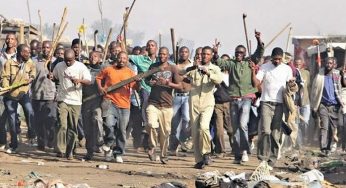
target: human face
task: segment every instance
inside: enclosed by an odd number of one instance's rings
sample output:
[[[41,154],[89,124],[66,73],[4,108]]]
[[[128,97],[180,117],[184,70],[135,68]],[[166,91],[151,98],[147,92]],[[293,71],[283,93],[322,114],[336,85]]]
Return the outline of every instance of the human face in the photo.
[[[241,47],[237,47],[235,51],[235,57],[237,62],[239,62],[243,60],[245,56],[246,51],[245,48]]]
[[[168,62],[169,55],[168,50],[163,48],[164,49],[160,49],[159,54],[159,59],[161,63],[165,63]]]
[[[280,55],[275,55],[277,56],[273,56],[272,59],[272,63],[276,66],[280,65],[282,62],[282,56]]]
[[[91,54],[89,58],[89,62],[94,65],[99,63],[100,61],[100,56],[99,52],[95,52],[91,53]]]
[[[17,41],[15,37],[16,36],[12,34],[8,34],[6,37],[5,42],[8,48],[12,48],[17,46]]]
[[[149,41],[146,46],[146,50],[147,50],[149,57],[151,55],[155,55],[157,51],[157,46],[155,42],[151,41]]]
[[[119,53],[118,56],[117,61],[117,65],[115,65],[119,68],[121,68],[127,66],[128,61],[128,57],[126,53]]]
[[[212,50],[208,49],[206,49],[202,51],[202,65],[205,65],[211,62],[212,56]]]
[[[64,50],[62,49],[58,49],[55,54],[55,57],[58,58],[64,58]]]
[[[303,64],[302,60],[298,59],[299,60],[295,60],[295,67],[298,69],[302,69],[303,68]]]
[[[75,61],[75,57],[71,56],[72,55],[67,55],[65,54],[64,60],[67,66],[71,66]]]
[[[114,56],[117,56],[121,51],[121,47],[116,45],[113,45],[110,49],[110,54]]]
[[[20,54],[23,61],[28,61],[30,58],[30,48],[28,47],[24,47],[21,52]]]
[[[48,56],[51,50],[51,45],[47,42],[43,42],[42,47],[42,52],[45,57],[49,57]]]
[[[38,42],[32,42],[30,45],[31,52],[31,56],[33,57],[38,55],[38,44],[39,46]]]
[[[80,45],[79,44],[75,44],[72,46],[72,50],[74,51],[76,57],[78,57],[80,53],[81,49],[80,50]]]
[[[197,64],[201,62],[202,60],[202,48],[198,48],[196,51],[195,56],[195,60]]]
[[[332,59],[328,59],[328,60],[325,65],[325,69],[328,71],[330,71],[334,68],[335,64],[335,63]]]
[[[184,61],[188,60],[189,56],[189,50],[186,48],[181,48],[183,49],[179,50],[179,56],[180,60]]]

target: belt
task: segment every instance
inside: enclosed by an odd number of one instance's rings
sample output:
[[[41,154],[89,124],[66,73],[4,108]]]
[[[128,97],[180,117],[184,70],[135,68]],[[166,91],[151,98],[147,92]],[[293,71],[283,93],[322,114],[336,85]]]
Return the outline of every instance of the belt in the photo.
[[[264,103],[271,104],[269,105],[275,106],[283,104],[281,103],[268,101],[266,101],[262,103]]]
[[[241,97],[237,98],[231,98],[232,101],[239,101],[248,100],[252,100],[252,98],[244,97],[243,98]]]
[[[175,96],[189,96],[189,93],[187,92],[185,93],[175,93]]]

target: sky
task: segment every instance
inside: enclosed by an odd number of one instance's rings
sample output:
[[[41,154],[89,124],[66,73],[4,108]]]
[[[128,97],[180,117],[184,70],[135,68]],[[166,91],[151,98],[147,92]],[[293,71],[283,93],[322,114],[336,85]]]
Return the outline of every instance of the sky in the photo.
[[[216,37],[221,43],[220,52],[233,55],[235,47],[240,44],[246,44],[242,15],[246,12],[247,16],[246,21],[249,39],[252,41],[253,51],[255,44],[254,30],[262,32],[262,40],[267,44],[286,24],[291,23],[293,36],[320,35],[337,35],[346,34],[346,17],[344,11],[346,4],[346,0],[330,0],[328,1],[318,0],[236,0],[137,0],[132,11],[129,21],[129,29],[146,33],[143,41],[139,41],[134,44],[144,45],[147,40],[151,39],[158,40],[155,37],[159,32],[166,36],[170,36],[170,28],[174,28],[177,39],[182,38],[194,41],[194,48],[201,46],[212,45]],[[38,11],[39,9],[43,18],[42,22],[59,23],[64,7],[68,7],[68,14],[67,18],[69,25],[65,33],[72,38],[77,37],[77,29],[84,17],[87,26],[97,20],[100,20],[100,13],[98,7],[98,0],[28,0],[30,5],[31,19],[33,23],[39,24]],[[27,4],[27,0],[0,0],[0,13],[8,19],[19,18],[29,23]],[[132,0],[102,0],[103,17],[111,20],[113,24],[122,24],[122,15],[126,6],[131,6]],[[270,54],[272,48],[279,47],[285,49],[288,36],[288,29],[283,34],[278,37],[266,50],[265,54]],[[93,33],[92,29],[86,30],[89,34]],[[170,47],[170,43],[166,42],[162,44]],[[292,45],[288,51],[292,51]]]

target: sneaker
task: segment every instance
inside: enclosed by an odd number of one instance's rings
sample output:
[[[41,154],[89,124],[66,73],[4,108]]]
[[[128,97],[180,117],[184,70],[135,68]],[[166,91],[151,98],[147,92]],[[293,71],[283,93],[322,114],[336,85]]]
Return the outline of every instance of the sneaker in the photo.
[[[120,155],[116,155],[115,160],[116,163],[123,163],[123,160],[121,156]]]
[[[12,154],[16,152],[16,149],[12,148],[8,148],[6,151],[7,154]]]
[[[0,145],[0,151],[5,151],[5,146],[7,145]]]
[[[29,146],[32,147],[37,147],[38,146],[37,141],[34,137],[33,139],[29,139]]]
[[[86,154],[83,158],[83,160],[88,161],[92,160],[93,156],[92,154]]]
[[[107,152],[111,150],[111,148],[109,146],[105,145],[104,145],[101,147],[104,152]]]
[[[212,162],[210,155],[211,154],[204,154],[203,157],[203,161],[205,165],[210,165]]]
[[[105,160],[105,161],[109,162],[113,160],[114,159],[113,155],[113,151],[111,150],[107,151],[104,152]]]
[[[186,142],[181,143],[181,149],[184,153],[185,152],[192,150],[193,146],[193,140],[189,139],[191,140],[184,141]]]
[[[243,154],[241,160],[242,162],[246,162],[249,161],[249,157],[248,156],[247,151],[243,151]]]
[[[151,162],[152,161],[156,161],[155,150],[154,148],[150,149],[148,151],[148,156]]]
[[[160,160],[162,164],[168,164],[168,158],[166,157],[160,157]]]
[[[241,164],[241,160],[235,160],[237,159],[233,160],[233,162],[231,163],[236,164]]]
[[[194,168],[198,169],[202,169],[206,166],[205,165],[203,160],[199,162],[194,165]]]

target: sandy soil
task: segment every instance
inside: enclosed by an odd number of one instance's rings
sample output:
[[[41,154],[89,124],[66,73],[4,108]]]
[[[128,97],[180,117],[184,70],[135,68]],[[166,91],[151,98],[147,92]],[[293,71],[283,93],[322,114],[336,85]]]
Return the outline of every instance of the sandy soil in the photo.
[[[80,184],[85,183],[92,187],[125,187],[146,188],[166,182],[177,181],[188,185],[188,187],[194,187],[195,175],[205,172],[217,170],[222,173],[229,171],[237,173],[246,172],[249,176],[259,164],[255,156],[250,156],[250,161],[243,165],[236,165],[232,164],[232,157],[228,156],[221,159],[213,159],[213,163],[202,170],[193,169],[194,161],[192,153],[180,153],[186,156],[172,157],[169,158],[169,163],[164,165],[159,162],[151,162],[145,153],[137,153],[132,147],[131,140],[129,141],[126,154],[123,158],[125,163],[121,164],[113,162],[103,162],[103,154],[96,154],[94,161],[86,162],[81,160],[86,150],[78,147],[76,159],[70,161],[55,157],[55,154],[51,151],[44,152],[38,151],[31,147],[25,144],[21,144],[18,150],[17,154],[7,154],[0,151],[0,187],[16,187],[18,181],[23,180],[30,182],[36,180],[28,175],[32,172],[46,180],[57,179],[61,179],[63,182],[71,184]],[[292,173],[286,169],[283,159],[273,171],[273,174],[280,171],[281,176],[290,178],[290,180],[295,180],[300,173]],[[110,168],[106,170],[95,167],[99,164],[107,164]]]

